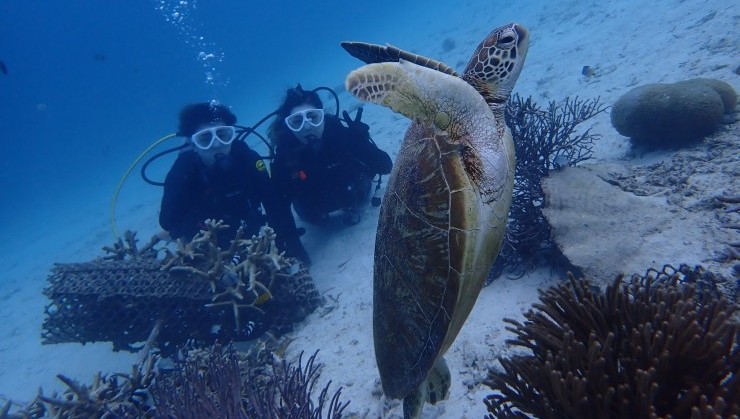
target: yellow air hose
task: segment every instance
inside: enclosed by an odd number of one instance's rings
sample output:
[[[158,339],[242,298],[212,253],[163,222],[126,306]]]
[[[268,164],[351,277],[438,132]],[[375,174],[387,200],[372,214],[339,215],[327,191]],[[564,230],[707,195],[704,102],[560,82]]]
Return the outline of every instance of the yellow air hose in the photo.
[[[132,162],[120,180],[116,188],[111,201],[110,212],[110,223],[113,234],[116,240],[120,239],[115,223],[115,208],[118,196],[125,181],[142,158],[158,145],[171,138],[176,137],[176,133],[172,133],[161,138],[148,147]]]

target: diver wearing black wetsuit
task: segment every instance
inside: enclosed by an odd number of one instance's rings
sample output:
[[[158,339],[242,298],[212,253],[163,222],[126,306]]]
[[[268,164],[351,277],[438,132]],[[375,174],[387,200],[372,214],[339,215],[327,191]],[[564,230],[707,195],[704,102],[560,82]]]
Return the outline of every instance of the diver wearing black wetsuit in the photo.
[[[271,169],[273,183],[293,205],[300,218],[311,223],[320,223],[331,211],[344,210],[344,223],[353,224],[359,221],[358,208],[369,200],[372,179],[377,174],[389,174],[393,164],[387,153],[380,149],[371,141],[368,126],[360,121],[361,109],[353,122],[345,112],[346,127],[335,115],[324,115],[322,103],[315,92],[302,90],[300,86],[289,90],[286,99],[278,111],[278,116],[270,131],[271,138],[276,147],[274,160]]]
[[[230,126],[234,124],[227,116],[220,116],[211,128],[204,129],[210,142],[206,148],[193,148],[180,154],[166,177],[160,213],[160,226],[169,232],[171,237],[191,240],[203,226],[205,219],[222,220],[231,228],[219,234],[219,243],[222,247],[227,246],[241,224],[245,226],[246,237],[256,234],[266,222],[276,231],[279,248],[309,264],[309,259],[301,243],[289,205],[274,189],[264,163],[258,154],[241,141],[224,141],[217,134],[210,134],[209,130],[217,130],[221,124]],[[187,136],[196,128],[184,128],[181,121],[180,135]],[[210,164],[206,152],[213,154]],[[190,134],[194,143],[197,134]]]

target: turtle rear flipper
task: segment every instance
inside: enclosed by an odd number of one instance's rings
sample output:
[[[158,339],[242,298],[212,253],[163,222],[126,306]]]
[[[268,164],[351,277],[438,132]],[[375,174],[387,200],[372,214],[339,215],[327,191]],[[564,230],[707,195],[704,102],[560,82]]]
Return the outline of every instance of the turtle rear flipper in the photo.
[[[426,380],[423,381],[416,390],[404,398],[403,409],[405,419],[420,417],[423,406],[425,402],[435,405],[438,401],[447,399],[451,383],[451,374],[444,358],[439,358],[428,374]]]
[[[402,59],[452,76],[459,77],[456,71],[444,63],[416,54],[405,51],[388,44],[385,46],[375,44],[360,42],[344,42],[340,45],[351,55],[368,64],[390,62],[398,62]]]

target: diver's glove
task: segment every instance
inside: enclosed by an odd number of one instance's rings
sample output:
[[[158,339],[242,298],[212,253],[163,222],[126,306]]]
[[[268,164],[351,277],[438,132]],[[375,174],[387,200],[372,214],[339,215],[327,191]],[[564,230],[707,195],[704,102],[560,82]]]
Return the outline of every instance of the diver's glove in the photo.
[[[363,107],[359,107],[357,110],[356,115],[354,120],[352,119],[347,111],[343,111],[343,117],[347,125],[350,130],[358,135],[369,137],[369,125],[362,122],[361,123],[361,119],[363,111]]]

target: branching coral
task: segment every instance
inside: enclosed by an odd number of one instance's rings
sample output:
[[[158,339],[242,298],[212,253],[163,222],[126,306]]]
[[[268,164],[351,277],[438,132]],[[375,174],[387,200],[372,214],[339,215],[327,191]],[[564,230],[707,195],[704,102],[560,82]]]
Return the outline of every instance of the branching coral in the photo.
[[[247,240],[243,239],[243,228],[239,228],[229,248],[225,252],[218,247],[216,239],[218,232],[228,227],[220,221],[206,220],[206,229],[199,232],[189,244],[179,241],[176,253],[170,254],[163,267],[172,272],[182,272],[200,277],[209,281],[213,295],[211,307],[225,305],[232,306],[237,331],[242,327],[239,314],[242,309],[250,309],[262,312],[257,306],[272,298],[270,289],[277,272],[291,265],[290,261],[277,251],[275,243],[276,235],[271,228],[265,227],[260,235]]]
[[[508,103],[505,115],[507,124],[511,130],[516,150],[516,162],[515,183],[507,233],[503,248],[494,267],[493,277],[500,275],[504,268],[521,268],[543,255],[548,256],[553,248],[550,236],[550,228],[541,211],[544,204],[544,193],[541,186],[541,181],[551,170],[567,166],[573,166],[592,157],[592,143],[599,137],[588,130],[579,131],[579,124],[605,111],[606,107],[599,103],[599,99],[592,100],[572,99],[568,98],[560,105],[550,102],[546,110],[541,108],[529,98],[525,100],[516,94]]]
[[[106,260],[122,260],[127,259],[156,258],[158,250],[154,247],[161,241],[156,236],[152,237],[148,243],[143,248],[139,249],[137,244],[138,240],[134,231],[127,230],[124,235],[123,239],[119,237],[115,243],[111,246],[104,246],[102,250],[108,254],[101,259]]]
[[[56,264],[49,278],[49,286],[44,292],[52,302],[47,306],[42,335],[44,343],[110,341],[116,350],[138,350],[133,345],[144,340],[154,323],[163,321],[157,348],[170,353],[190,339],[194,339],[203,344],[211,344],[216,341],[241,341],[255,339],[269,330],[277,334],[286,332],[321,304],[321,298],[307,269],[295,260],[277,251],[275,233],[266,226],[259,235],[244,240],[241,228],[227,249],[221,249],[217,244],[217,236],[224,227],[223,222],[208,220],[204,229],[190,242],[177,241],[177,248],[148,245],[142,249],[137,248],[134,233],[127,232],[124,239],[107,248],[110,257],[83,263]]]
[[[60,374],[56,377],[68,387],[62,395],[54,393],[50,396],[44,396],[40,391],[36,398],[29,403],[13,403],[21,408],[13,413],[9,413],[10,401],[4,413],[0,411],[0,418],[24,419],[48,417],[76,419],[97,417],[98,418],[122,418],[126,417],[149,418],[157,417],[156,413],[147,402],[148,398],[148,387],[152,384],[156,374],[154,368],[157,358],[149,352],[162,325],[156,324],[143,348],[145,356],[138,363],[133,365],[130,374],[118,373],[106,375],[99,372],[95,375],[92,384],[85,384]]]
[[[570,277],[569,282],[540,292],[541,303],[525,314],[527,320],[524,324],[508,319],[508,329],[518,337],[508,343],[527,349],[528,354],[500,360],[504,372],[491,371],[486,384],[496,392],[485,399],[491,417],[584,418],[625,417],[661,417],[710,418],[740,415],[740,350],[737,343],[738,325],[731,320],[737,309],[736,304],[724,298],[697,298],[695,286],[678,284],[676,280],[656,282],[651,278],[635,277],[626,285],[620,277],[602,294],[595,293],[588,282]]]
[[[147,418],[280,418],[302,419],[339,418],[349,402],[340,402],[341,388],[329,394],[330,381],[316,396],[313,389],[319,377],[320,365],[315,362],[316,353],[304,364],[301,357],[296,364],[285,361],[273,361],[273,351],[259,350],[247,353],[236,352],[231,346],[224,347],[217,344],[208,349],[190,349],[185,360],[177,363],[175,370],[167,371],[152,369],[160,358],[152,352],[133,368],[132,374],[96,375],[93,385],[85,385],[63,376],[58,376],[69,388],[63,395],[39,396],[32,402],[10,414],[8,404],[0,417],[17,418],[57,417],[75,419],[95,417],[108,418],[130,417]]]

